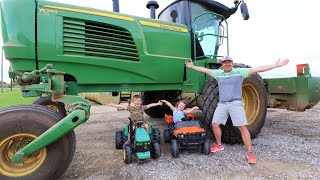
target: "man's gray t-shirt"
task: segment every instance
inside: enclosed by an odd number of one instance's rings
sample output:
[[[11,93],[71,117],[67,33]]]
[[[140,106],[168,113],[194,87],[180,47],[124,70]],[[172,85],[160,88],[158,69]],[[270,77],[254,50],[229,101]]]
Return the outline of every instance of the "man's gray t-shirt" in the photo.
[[[249,72],[250,68],[234,68],[229,72],[224,72],[224,70],[220,69],[215,70],[211,70],[212,74],[212,77],[216,79],[218,81],[219,91],[219,102],[225,103],[226,102],[230,102],[239,100],[240,102],[242,99],[242,80],[247,77],[249,77]]]

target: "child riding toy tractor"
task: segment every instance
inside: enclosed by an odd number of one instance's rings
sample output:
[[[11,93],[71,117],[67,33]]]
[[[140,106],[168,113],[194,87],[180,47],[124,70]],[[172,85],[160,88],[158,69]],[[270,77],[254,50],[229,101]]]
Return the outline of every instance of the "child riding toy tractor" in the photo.
[[[179,153],[180,149],[193,150],[198,150],[200,149],[203,154],[208,155],[210,154],[210,141],[207,134],[205,130],[201,125],[199,121],[194,120],[194,115],[192,114],[188,114],[186,118],[184,118],[180,121],[174,124],[172,115],[165,115],[165,120],[167,123],[169,128],[164,130],[164,141],[168,144],[171,140],[171,145],[172,157],[179,157]]]
[[[129,124],[124,127],[122,131],[116,131],[115,138],[116,149],[124,149],[124,162],[128,164],[132,162],[132,159],[133,155],[137,155],[136,156],[139,160],[143,160],[148,159],[151,157],[155,159],[159,158],[161,156],[160,141],[160,133],[158,128],[153,128],[150,124],[147,132],[142,125],[145,121],[138,121],[135,125],[136,128],[133,131],[133,123],[130,117],[129,119]],[[128,140],[128,135],[130,138],[130,144],[125,144],[126,140]]]

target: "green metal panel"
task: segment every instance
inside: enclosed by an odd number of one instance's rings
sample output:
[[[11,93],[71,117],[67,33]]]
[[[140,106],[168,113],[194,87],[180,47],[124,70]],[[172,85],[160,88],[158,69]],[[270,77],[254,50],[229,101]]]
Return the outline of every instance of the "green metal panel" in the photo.
[[[170,30],[148,25],[141,24],[141,20],[150,23],[161,22],[157,24],[174,26],[170,23],[125,15],[122,15],[133,20],[132,21],[96,15],[91,13],[106,13],[113,16],[115,13],[68,5],[44,1],[40,1],[40,5],[45,8],[54,9],[54,13],[39,13],[38,21],[39,25],[38,32],[39,40],[39,66],[43,66],[48,63],[54,64],[55,69],[65,72],[71,75],[76,79],[78,84],[133,84],[146,83],[144,84],[162,83],[162,89],[166,89],[165,84],[177,83],[182,84],[183,79],[184,63],[185,59],[190,59],[190,53],[191,45],[189,33]],[[173,24],[176,27],[187,29],[184,25]],[[52,8],[57,7],[69,8],[64,10]],[[80,13],[83,9],[86,13]]]
[[[16,70],[26,71],[25,70],[31,71],[30,70],[36,69],[35,62],[35,0],[2,0],[1,3],[1,22],[2,30],[3,46],[5,53],[6,59],[10,60],[12,68]]]
[[[296,91],[296,87],[300,87],[298,86],[296,86],[296,79],[294,78],[278,78],[276,79],[265,79],[266,82],[267,80],[268,87],[267,91],[270,93],[295,93]]]
[[[150,140],[150,138],[148,132],[143,128],[136,128],[135,131],[135,143],[138,142],[149,142]]]
[[[129,126],[125,126],[123,129],[123,131],[124,135],[128,137],[129,131]]]
[[[148,134],[151,135],[153,131],[153,128],[151,124],[148,124]]]
[[[304,111],[304,110],[312,107],[318,103],[320,99],[319,87],[320,77],[302,76],[287,78],[267,79],[263,80],[267,83],[268,91],[268,106],[273,107],[284,107],[290,110],[300,111]]]
[[[151,155],[150,151],[146,151],[148,152],[140,152],[136,153],[137,158],[140,160],[147,159],[151,157]]]
[[[320,77],[311,77],[309,78],[308,89],[309,99],[309,103],[314,105],[317,104],[320,99],[319,85],[320,83]]]

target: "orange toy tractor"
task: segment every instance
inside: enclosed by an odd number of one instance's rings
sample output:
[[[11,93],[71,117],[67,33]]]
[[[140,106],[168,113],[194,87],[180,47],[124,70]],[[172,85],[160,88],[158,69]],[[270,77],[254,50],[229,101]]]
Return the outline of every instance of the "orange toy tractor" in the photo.
[[[164,141],[168,144],[171,140],[171,145],[172,157],[178,157],[180,149],[191,150],[201,150],[202,153],[206,155],[210,154],[210,141],[206,132],[199,121],[195,120],[194,119],[194,115],[192,114],[188,114],[186,118],[184,118],[180,121],[174,124],[173,119],[174,118],[170,115],[165,114],[165,120],[168,125],[168,129],[164,129]]]

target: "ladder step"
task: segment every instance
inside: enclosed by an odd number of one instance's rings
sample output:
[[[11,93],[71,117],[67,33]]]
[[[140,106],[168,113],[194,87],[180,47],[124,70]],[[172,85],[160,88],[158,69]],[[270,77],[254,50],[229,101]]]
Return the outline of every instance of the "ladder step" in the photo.
[[[119,103],[119,104],[122,103],[126,103],[124,102],[129,103],[131,99],[132,92],[120,92]]]

